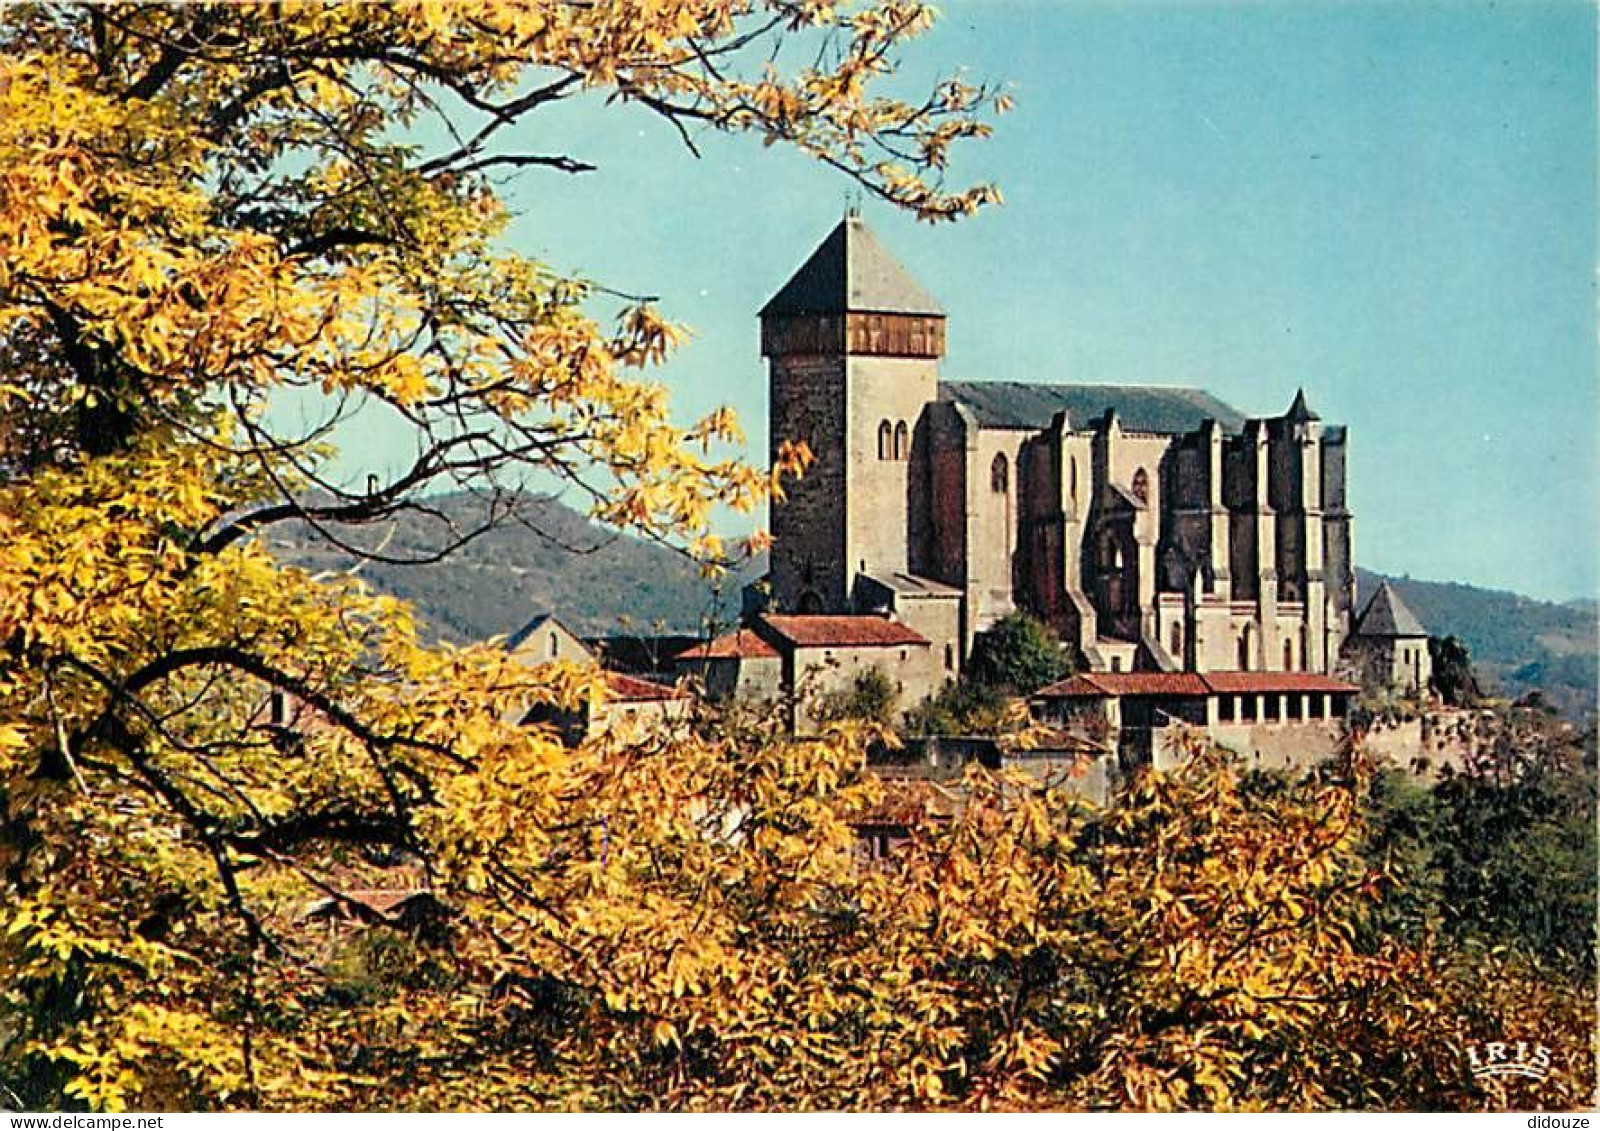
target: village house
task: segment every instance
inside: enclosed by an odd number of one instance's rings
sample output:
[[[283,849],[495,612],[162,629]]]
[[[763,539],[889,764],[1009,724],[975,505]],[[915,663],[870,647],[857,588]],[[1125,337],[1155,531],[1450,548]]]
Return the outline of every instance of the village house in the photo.
[[[1188,739],[1198,732],[1263,769],[1310,765],[1336,753],[1345,741],[1345,721],[1359,686],[1322,674],[1296,672],[1080,673],[1036,692],[1030,702],[1038,718],[1099,739],[1124,773],[1144,764],[1167,769],[1182,758]]]
[[[564,741],[573,744],[626,728],[686,719],[691,699],[682,689],[615,671],[603,672],[605,696],[572,709],[560,709],[544,704],[535,706],[519,720],[525,725],[540,725],[554,728]],[[587,666],[599,665],[596,653],[552,613],[542,611],[506,639],[505,648],[515,660],[534,668],[553,663],[572,663]]]
[[[698,679],[712,698],[741,697],[789,704],[793,729],[803,733],[814,728],[820,707],[829,696],[850,691],[862,675],[876,669],[886,677],[902,708],[914,705],[942,683],[947,673],[944,654],[936,652],[931,642],[906,624],[883,616],[797,616],[766,614],[753,617],[746,626],[686,651],[678,657],[679,672]]]

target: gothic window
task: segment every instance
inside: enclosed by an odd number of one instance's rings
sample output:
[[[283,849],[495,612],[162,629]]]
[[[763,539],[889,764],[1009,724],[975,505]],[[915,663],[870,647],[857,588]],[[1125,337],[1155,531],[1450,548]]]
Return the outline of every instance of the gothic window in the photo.
[[[892,456],[892,429],[889,421],[885,420],[880,423],[878,431],[877,446],[877,458],[881,461],[889,460]]]
[[[946,643],[944,647],[944,667],[946,671],[954,671],[954,646],[950,643]]]
[[[1137,469],[1133,478],[1131,487],[1133,495],[1142,502],[1149,502],[1149,476],[1144,468]]]
[[[1285,640],[1283,647],[1283,670],[1288,671],[1295,671],[1294,662],[1293,644],[1291,640]]]
[[[1170,653],[1181,661],[1183,652],[1182,627],[1180,622],[1174,622],[1170,629]]]
[[[991,488],[994,493],[1007,493],[1009,489],[1009,474],[1008,463],[1005,455],[1001,453],[996,455],[991,467]]]
[[[909,455],[909,441],[907,425],[902,421],[895,425],[893,436],[893,455],[895,460],[902,461],[907,459]]]
[[[1075,506],[1078,501],[1079,490],[1078,481],[1078,466],[1075,456],[1069,459],[1069,486],[1070,497]]]
[[[553,631],[549,638],[549,657],[556,658],[559,654],[559,638]]]
[[[1238,643],[1238,668],[1242,671],[1250,671],[1251,634],[1250,629],[1246,627],[1240,637]]]

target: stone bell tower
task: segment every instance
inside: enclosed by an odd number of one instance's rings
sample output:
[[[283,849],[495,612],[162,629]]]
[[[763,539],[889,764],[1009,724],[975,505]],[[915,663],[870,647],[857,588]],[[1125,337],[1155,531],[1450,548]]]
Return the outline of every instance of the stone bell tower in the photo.
[[[846,613],[857,574],[908,572],[909,500],[914,449],[925,443],[917,428],[925,406],[937,398],[938,360],[944,353],[945,314],[854,213],[847,215],[760,313],[763,355],[768,359],[771,452],[775,458],[785,441],[804,441],[816,459],[804,479],[787,483],[787,497],[773,506],[770,580],[773,601],[783,612]]]

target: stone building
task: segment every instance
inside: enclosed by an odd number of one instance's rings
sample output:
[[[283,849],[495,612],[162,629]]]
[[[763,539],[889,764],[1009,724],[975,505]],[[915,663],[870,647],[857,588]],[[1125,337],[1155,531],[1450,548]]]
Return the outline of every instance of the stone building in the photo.
[[[771,573],[747,595],[750,606],[794,614],[875,614],[903,622],[929,642],[934,678],[958,672],[977,633],[1016,609],[1052,624],[1095,671],[1334,671],[1350,628],[1354,587],[1345,481],[1346,431],[1321,421],[1298,392],[1282,416],[1253,419],[1197,388],[942,381],[947,314],[854,214],[845,218],[760,312],[762,352],[769,362],[771,448],[803,440],[816,462],[773,509]]]
[[[881,615],[766,615],[752,617],[747,626],[682,652],[677,659],[678,674],[698,678],[710,698],[741,697],[752,700],[778,701],[789,695],[790,724],[800,733],[815,729],[817,709],[829,695],[849,691],[862,675],[876,669],[887,678],[901,710],[913,706],[954,673],[943,665],[954,653],[937,651],[929,640],[904,622]]]
[[[1346,657],[1350,667],[1366,686],[1385,687],[1413,696],[1429,688],[1432,672],[1427,630],[1387,582],[1382,582],[1356,622],[1354,632],[1346,647]]]
[[[504,648],[522,663],[532,668],[558,659],[583,664],[596,663],[597,657],[584,641],[568,628],[552,613],[546,611],[537,614],[507,638]]]
[[[1166,769],[1185,757],[1190,733],[1204,733],[1211,743],[1244,756],[1253,767],[1275,769],[1313,764],[1339,751],[1345,739],[1344,721],[1360,687],[1320,673],[1286,672],[1152,672],[1079,674],[1037,691],[1030,702],[1038,718],[1099,738],[1105,749],[1115,754],[1123,771],[1144,763]]]

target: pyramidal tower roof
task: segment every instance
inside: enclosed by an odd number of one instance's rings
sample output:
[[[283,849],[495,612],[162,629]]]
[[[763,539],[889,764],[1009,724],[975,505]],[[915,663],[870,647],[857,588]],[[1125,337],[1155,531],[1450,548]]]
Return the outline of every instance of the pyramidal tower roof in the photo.
[[[761,311],[761,317],[852,312],[943,316],[945,312],[914,277],[900,264],[856,214],[847,215]]]
[[[1429,635],[1421,623],[1387,582],[1382,582],[1356,623],[1355,633],[1362,636],[1401,637],[1420,637]]]

